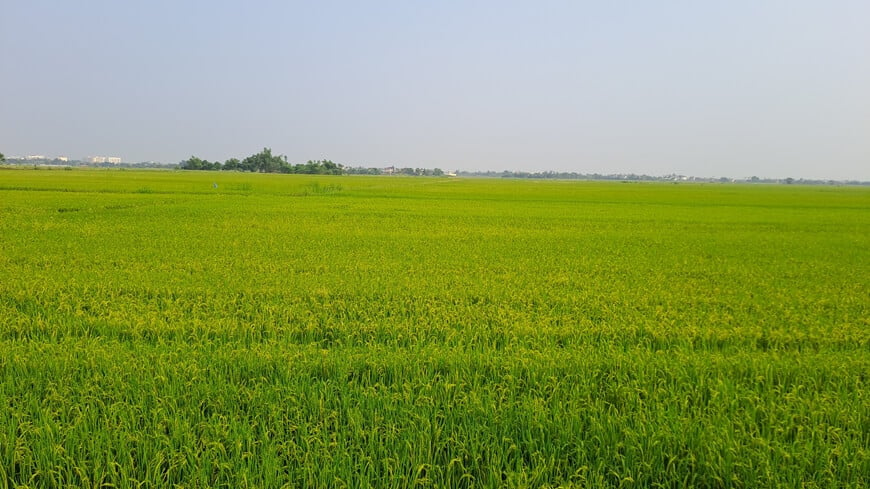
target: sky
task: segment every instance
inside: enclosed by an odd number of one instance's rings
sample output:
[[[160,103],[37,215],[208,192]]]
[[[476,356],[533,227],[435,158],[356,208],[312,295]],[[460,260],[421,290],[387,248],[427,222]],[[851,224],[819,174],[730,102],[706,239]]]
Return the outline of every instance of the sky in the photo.
[[[324,158],[349,166],[391,166],[471,170],[556,171],[719,177],[805,178],[870,180],[870,4],[867,0],[603,1],[321,1],[5,0],[0,11],[0,151],[7,156],[39,154],[77,159],[93,155],[121,156],[126,162],[155,161],[174,164],[191,156],[220,161],[247,156],[268,147],[295,163]]]

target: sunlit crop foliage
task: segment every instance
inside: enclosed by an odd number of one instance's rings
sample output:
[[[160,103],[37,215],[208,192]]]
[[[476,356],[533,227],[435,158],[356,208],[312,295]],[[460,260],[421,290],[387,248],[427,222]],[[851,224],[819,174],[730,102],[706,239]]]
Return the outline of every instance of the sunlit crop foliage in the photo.
[[[864,188],[508,181],[443,178],[356,177],[129,171],[0,170],[0,487],[866,487],[870,476],[870,293],[870,190]]]

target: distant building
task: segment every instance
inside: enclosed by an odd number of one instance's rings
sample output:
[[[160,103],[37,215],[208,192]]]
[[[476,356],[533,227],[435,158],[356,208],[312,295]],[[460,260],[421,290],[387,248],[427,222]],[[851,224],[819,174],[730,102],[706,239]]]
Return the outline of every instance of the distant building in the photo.
[[[28,155],[23,158],[25,160],[44,160],[47,158],[43,155]]]
[[[55,158],[58,161],[64,162],[68,162],[69,160],[69,158],[64,156],[59,156]]]
[[[95,156],[91,156],[84,158],[85,163],[97,164],[108,163],[115,164],[119,164],[123,160],[119,157]]]

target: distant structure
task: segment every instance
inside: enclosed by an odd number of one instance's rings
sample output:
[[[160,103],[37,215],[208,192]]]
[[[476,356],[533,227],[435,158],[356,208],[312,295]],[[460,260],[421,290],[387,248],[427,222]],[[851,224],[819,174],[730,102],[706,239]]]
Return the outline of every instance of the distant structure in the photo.
[[[84,163],[100,164],[104,163],[117,164],[121,163],[122,159],[119,157],[95,156],[89,156],[83,159]]]
[[[44,160],[47,158],[43,155],[28,155],[23,157],[24,160],[32,161],[35,160]]]

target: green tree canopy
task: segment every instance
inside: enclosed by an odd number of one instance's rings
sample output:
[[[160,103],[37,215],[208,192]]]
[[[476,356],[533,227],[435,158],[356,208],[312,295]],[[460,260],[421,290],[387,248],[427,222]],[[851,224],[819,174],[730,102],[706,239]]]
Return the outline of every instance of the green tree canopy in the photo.
[[[279,172],[286,164],[286,157],[273,155],[270,148],[264,148],[261,152],[247,157],[241,161],[240,167],[243,170],[255,172],[270,173]]]
[[[337,175],[346,173],[345,167],[330,160],[310,160],[303,164],[290,165],[286,156],[273,154],[270,148],[265,148],[258,153],[249,156],[240,161],[236,158],[230,158],[223,163],[217,162],[212,162],[193,156],[179,163],[179,168],[186,170],[233,170],[266,173],[283,173],[306,174]]]

